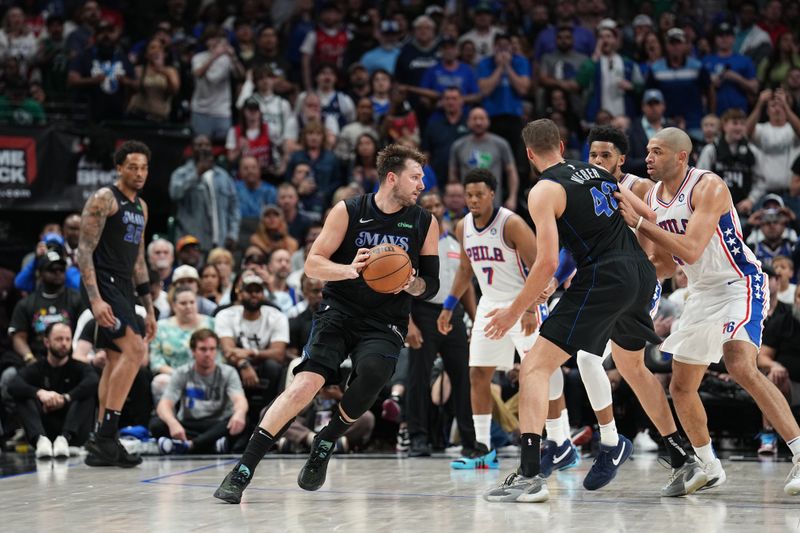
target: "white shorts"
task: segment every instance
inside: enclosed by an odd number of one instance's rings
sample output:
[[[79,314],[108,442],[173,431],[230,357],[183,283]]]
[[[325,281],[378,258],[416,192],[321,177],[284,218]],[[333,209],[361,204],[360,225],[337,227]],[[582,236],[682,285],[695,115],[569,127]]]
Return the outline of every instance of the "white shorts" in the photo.
[[[756,348],[760,348],[764,320],[769,303],[769,291],[764,274],[759,273],[699,291],[689,290],[689,296],[676,328],[661,345],[660,350],[672,354],[673,359],[682,363],[706,366],[710,364],[719,362],[723,354],[723,344],[734,339],[752,343]]]
[[[495,340],[487,338],[484,329],[491,319],[485,317],[491,310],[510,306],[513,301],[493,301],[482,297],[477,306],[475,322],[472,329],[469,354],[469,367],[495,367],[501,370],[513,369],[515,348],[522,358],[535,342],[538,336],[538,327],[547,316],[548,310],[546,305],[538,305],[537,310],[537,329],[533,334],[526,336],[522,333],[521,318],[503,338]]]

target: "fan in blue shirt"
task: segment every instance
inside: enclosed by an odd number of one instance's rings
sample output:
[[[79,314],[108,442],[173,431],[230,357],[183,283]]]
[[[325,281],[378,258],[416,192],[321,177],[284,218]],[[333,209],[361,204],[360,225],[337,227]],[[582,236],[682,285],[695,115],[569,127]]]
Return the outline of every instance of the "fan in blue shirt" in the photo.
[[[277,196],[275,187],[270,184],[263,182],[261,178],[261,172],[257,158],[247,156],[241,158],[239,165],[238,179],[235,184],[242,218],[258,219],[261,215],[261,211],[264,205],[276,203]]]

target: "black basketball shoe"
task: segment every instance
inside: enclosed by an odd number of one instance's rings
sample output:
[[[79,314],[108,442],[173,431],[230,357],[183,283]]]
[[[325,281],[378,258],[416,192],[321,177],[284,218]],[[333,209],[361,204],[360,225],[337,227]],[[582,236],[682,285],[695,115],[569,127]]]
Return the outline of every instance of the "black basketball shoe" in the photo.
[[[241,500],[243,491],[249,484],[251,480],[251,471],[246,467],[238,462],[231,471],[226,476],[214,494],[214,497],[233,504],[239,504]]]
[[[323,440],[317,435],[314,439],[309,459],[308,459],[298,476],[298,485],[305,490],[312,491],[318,490],[325,482],[328,463],[334,450],[335,443],[327,440]]]
[[[104,438],[94,434],[90,436],[85,446],[90,455],[93,456],[91,460],[87,460],[86,464],[90,466],[115,466],[123,468],[131,468],[137,466],[142,463],[142,458],[137,455],[129,454],[122,445],[116,438]]]

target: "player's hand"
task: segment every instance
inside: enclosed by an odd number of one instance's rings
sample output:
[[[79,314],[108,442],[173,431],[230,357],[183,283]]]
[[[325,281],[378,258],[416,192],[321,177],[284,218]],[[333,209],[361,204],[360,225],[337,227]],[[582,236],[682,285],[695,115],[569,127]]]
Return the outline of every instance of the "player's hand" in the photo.
[[[245,420],[243,415],[233,414],[229,420],[227,426],[228,431],[230,435],[238,435],[244,430],[245,426]]]
[[[153,313],[148,313],[145,319],[145,335],[144,342],[149,343],[155,338],[157,330],[157,322]]]
[[[415,296],[420,293],[417,287],[412,287],[417,278],[416,277],[416,271],[413,267],[407,279],[405,284],[400,288],[393,292],[393,294],[397,294],[402,291],[406,291]]]
[[[413,349],[420,349],[423,343],[423,338],[420,330],[413,321],[409,321],[408,332],[405,339],[405,342],[407,346]]]
[[[571,284],[571,283],[577,272],[577,270],[575,270],[567,279],[562,285],[565,290],[568,289]]]
[[[485,316],[491,319],[484,329],[488,338],[497,340],[503,337],[514,325],[521,317],[510,310],[512,308],[498,308],[491,311]]]
[[[627,225],[631,227],[636,227],[640,216],[636,211],[628,199],[622,193],[615,193],[614,195],[618,201],[619,207],[619,211],[622,215]]]
[[[533,334],[536,330],[538,326],[538,322],[536,313],[526,310],[523,314],[521,318],[521,328],[524,336],[528,336]]]
[[[106,302],[100,299],[98,299],[91,303],[92,312],[97,324],[101,327],[110,328],[114,328],[116,324],[116,318],[110,305]]]
[[[346,279],[357,279],[366,264],[366,262],[370,255],[369,249],[365,248],[359,248],[354,258],[349,266]]]
[[[674,316],[666,317],[666,318],[660,315],[655,318],[653,322],[654,326],[654,330],[658,336],[664,338],[669,335],[672,325],[674,321]]]
[[[548,285],[538,297],[535,302],[537,304],[546,304],[552,295],[558,287],[558,282],[556,278],[552,278]]]
[[[175,422],[170,428],[169,426],[170,436],[174,439],[185,441],[188,440],[184,428],[179,422]]]
[[[452,310],[448,310],[442,309],[437,320],[437,328],[439,332],[443,335],[448,335],[452,328],[451,320],[452,316]]]
[[[771,367],[767,375],[767,376],[774,384],[779,386],[788,379],[788,373],[786,368],[781,365],[777,363]]]

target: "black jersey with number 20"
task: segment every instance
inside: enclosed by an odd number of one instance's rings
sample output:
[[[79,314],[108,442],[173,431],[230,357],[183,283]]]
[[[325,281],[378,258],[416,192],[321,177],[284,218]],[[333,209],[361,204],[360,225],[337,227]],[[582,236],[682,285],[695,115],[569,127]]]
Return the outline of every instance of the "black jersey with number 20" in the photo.
[[[540,179],[554,181],[565,189],[567,198],[566,207],[562,215],[557,221],[557,225],[561,244],[571,252],[579,268],[594,263],[606,254],[613,253],[644,254],[634,234],[628,227],[618,209],[618,202],[614,196],[618,189],[618,184],[614,177],[603,169],[581,161],[568,160],[544,170]]]
[[[138,254],[141,240],[144,236],[145,222],[144,212],[138,194],[133,201],[128,198],[115,186],[111,184],[110,189],[113,193],[118,206],[117,212],[107,218],[99,241],[95,249],[93,256],[94,265],[97,270],[113,274],[121,279],[132,280],[134,267]]]

